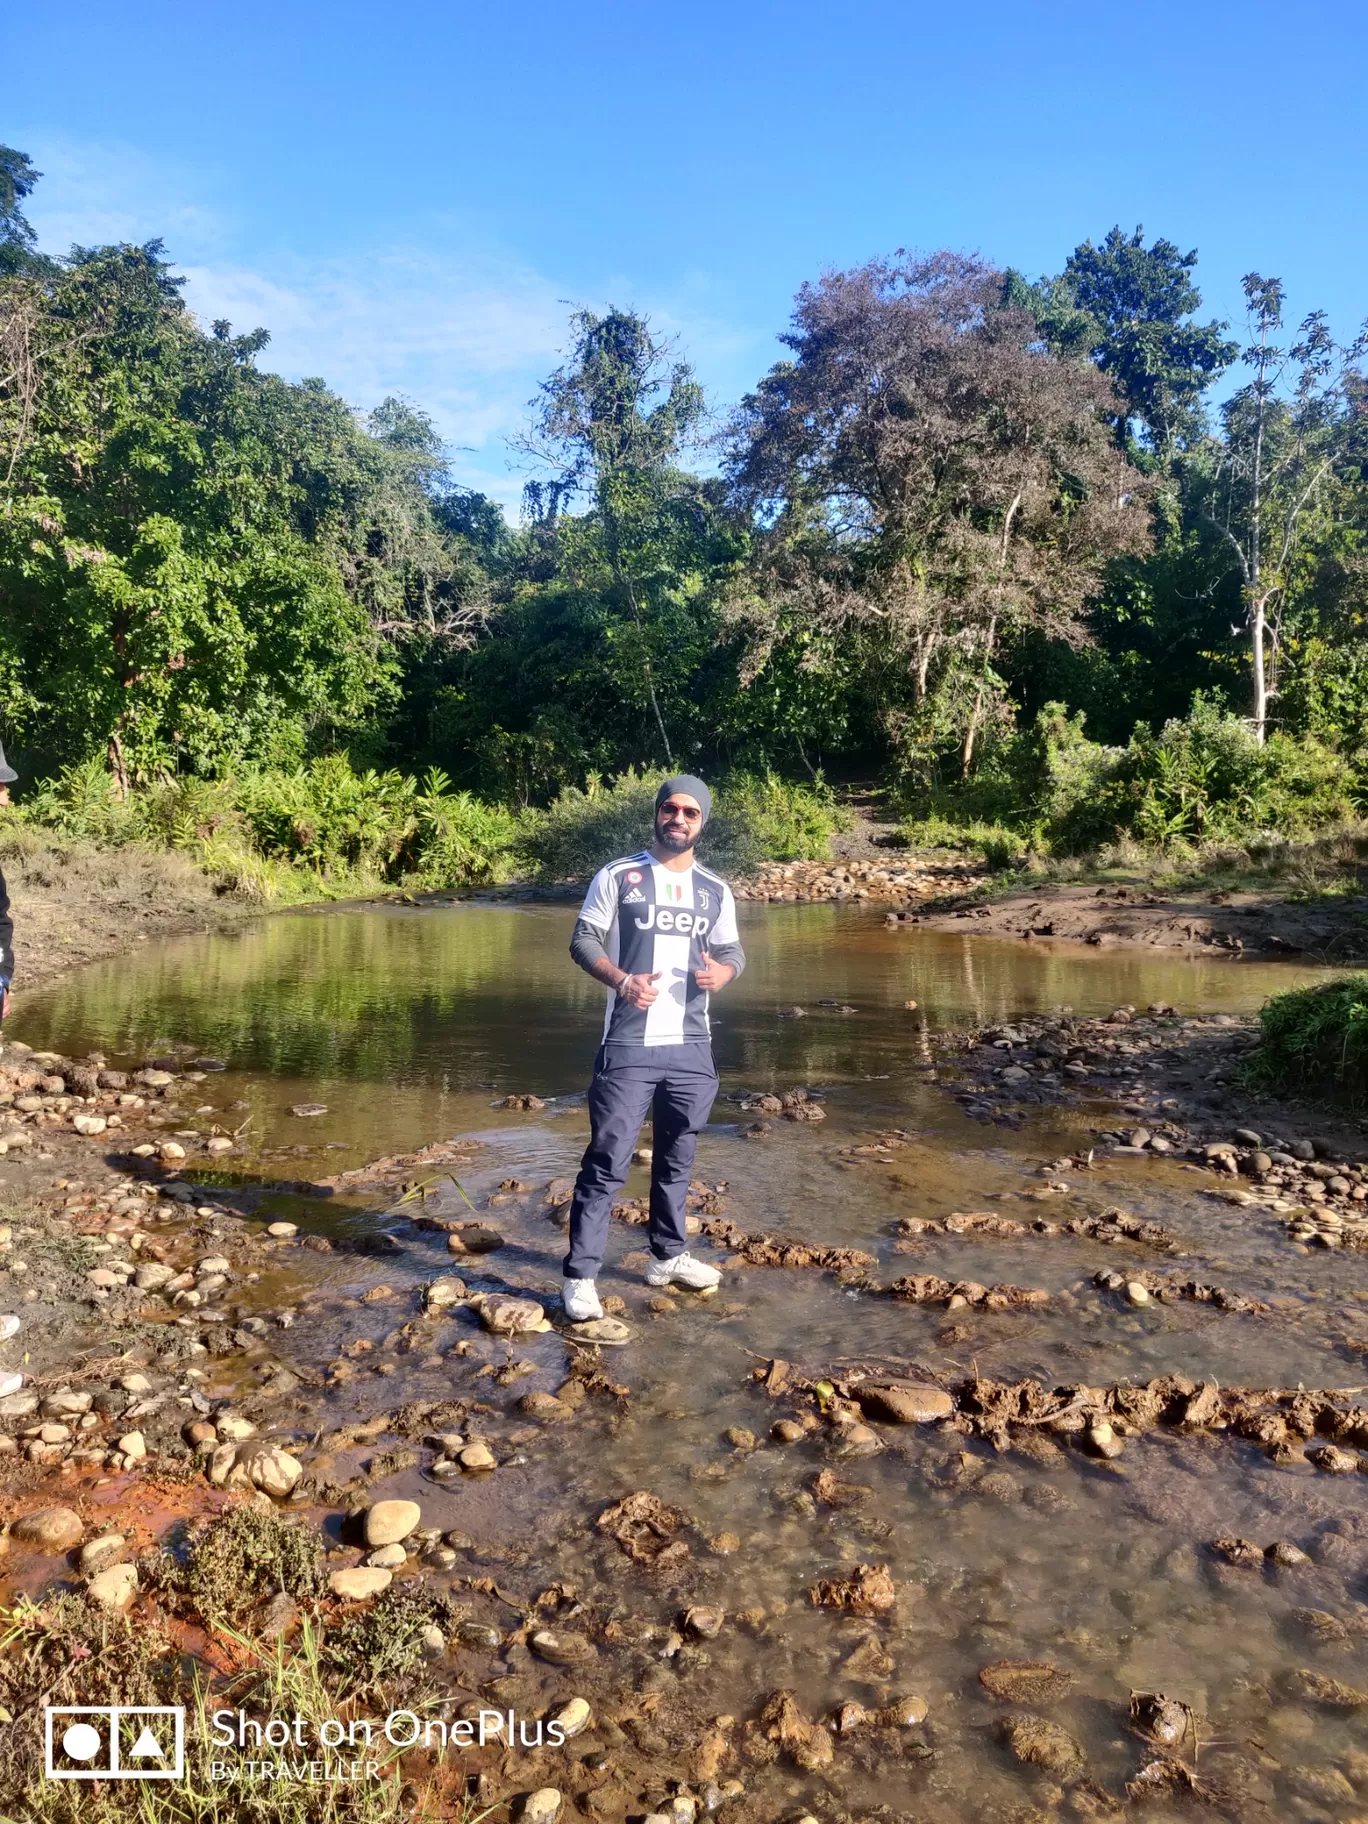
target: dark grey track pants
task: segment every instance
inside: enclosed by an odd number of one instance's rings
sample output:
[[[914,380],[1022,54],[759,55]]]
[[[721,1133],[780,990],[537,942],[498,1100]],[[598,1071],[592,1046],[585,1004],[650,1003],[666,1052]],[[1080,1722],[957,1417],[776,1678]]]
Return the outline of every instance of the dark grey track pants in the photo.
[[[640,1130],[649,1109],[653,1117],[653,1148],[648,1235],[650,1250],[659,1259],[670,1259],[686,1248],[685,1204],[699,1133],[706,1122],[718,1088],[718,1077],[709,1042],[696,1041],[669,1046],[603,1045],[598,1052],[588,1098],[592,1138],[581,1163],[570,1214],[570,1247],[563,1269],[566,1278],[596,1280],[601,1269],[608,1236],[612,1203],[625,1180]]]

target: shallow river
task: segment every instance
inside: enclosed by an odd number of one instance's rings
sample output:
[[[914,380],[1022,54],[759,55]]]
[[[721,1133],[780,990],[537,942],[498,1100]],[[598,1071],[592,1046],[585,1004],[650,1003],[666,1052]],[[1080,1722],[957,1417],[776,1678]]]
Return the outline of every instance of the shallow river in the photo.
[[[1109,1466],[1070,1451],[1044,1461],[970,1445],[991,1473],[948,1487],[942,1466],[959,1442],[889,1428],[885,1453],[835,1467],[871,1492],[843,1512],[812,1503],[821,1442],[735,1452],[723,1436],[730,1426],[765,1435],[778,1412],[750,1377],[774,1355],[809,1371],[863,1360],[939,1373],[1100,1383],[1172,1372],[1246,1385],[1353,1386],[1368,1378],[1349,1336],[1368,1297],[1368,1260],[1295,1251],[1276,1216],[1217,1202],[1178,1160],[1108,1158],[1051,1205],[993,1204],[1027,1220],[1116,1204],[1175,1229],[1190,1249],[1182,1269],[1270,1303],[1267,1316],[1181,1303],[1129,1311],[1091,1285],[1098,1268],[1169,1264],[1140,1250],[1072,1238],[937,1239],[895,1255],[895,1219],[982,1207],[984,1196],[1039,1188],[1041,1163],[1089,1146],[1144,1078],[1118,1080],[1115,1101],[1031,1114],[1019,1130],[975,1123],[932,1078],[929,1031],[1068,1007],[1081,1017],[1163,999],[1185,1013],[1246,1010],[1308,973],[1279,965],[1072,950],[886,929],[877,915],[841,908],[746,908],[747,975],[714,1005],[723,1094],[699,1150],[697,1177],[725,1189],[734,1222],[874,1252],[881,1281],[912,1270],[1046,1287],[1052,1303],[1031,1313],[946,1312],[844,1290],[825,1272],[730,1267],[720,1298],[653,1313],[638,1273],[642,1232],[616,1223],[602,1291],[623,1295],[638,1339],[604,1364],[632,1393],[621,1412],[606,1401],[517,1448],[494,1476],[444,1489],[411,1468],[378,1489],[420,1497],[428,1523],[468,1532],[506,1583],[571,1582],[597,1611],[669,1619],[684,1600],[767,1614],[662,1664],[688,1702],[746,1717],[775,1687],[791,1686],[814,1715],[915,1690],[929,1699],[929,1720],[900,1758],[844,1746],[818,1781],[783,1766],[763,1774],[775,1818],[814,1802],[930,1819],[1050,1816],[1052,1780],[1011,1760],[976,1672],[994,1660],[1047,1659],[1076,1675],[1075,1694],[1049,1711],[1086,1749],[1089,1774],[1116,1794],[1148,1757],[1125,1725],[1129,1692],[1162,1690],[1191,1704],[1201,1720],[1202,1765],[1229,1790],[1228,1816],[1349,1819],[1368,1808],[1368,1709],[1314,1709],[1284,1689],[1297,1667],[1368,1686],[1368,1650],[1312,1642],[1293,1613],[1310,1607],[1355,1620],[1368,1568],[1368,1480],[1282,1468],[1236,1439],[1151,1433]],[[488,1143],[461,1181],[478,1209],[501,1179],[519,1177],[539,1193],[494,1210],[510,1245],[463,1272],[470,1284],[552,1293],[564,1237],[540,1204],[546,1182],[573,1172],[588,1131],[582,1097],[603,1000],[565,954],[572,914],[562,908],[461,906],[446,910],[365,909],[276,918],[236,935],[190,939],[84,971],[26,1006],[13,1031],[32,1045],[139,1061],[178,1044],[228,1060],[184,1124],[247,1125],[227,1183],[314,1178],[460,1133]],[[326,1201],[277,1192],[265,1208],[332,1236],[386,1225],[401,1251],[386,1258],[300,1252],[263,1293],[294,1298],[307,1280],[317,1302],[287,1339],[295,1357],[325,1359],[359,1338],[381,1345],[413,1302],[358,1303],[379,1282],[403,1295],[451,1265],[443,1243],[373,1197]],[[647,1487],[698,1524],[685,1594],[663,1592],[586,1525],[608,1501]],[[324,1395],[319,1427],[443,1393],[454,1372],[432,1351],[402,1355]],[[889,1618],[848,1620],[805,1603],[808,1585],[861,1563],[888,1564],[901,1593]],[[737,1093],[801,1086],[824,1091],[827,1120],[745,1140]],[[563,1379],[567,1346],[555,1334],[520,1342],[514,1353],[537,1368],[505,1393],[485,1379],[494,1441],[519,1428],[513,1399]],[[1294,1573],[1227,1568],[1207,1548],[1219,1534],[1297,1542],[1315,1561]],[[502,1365],[510,1352],[458,1317],[442,1333],[471,1357]],[[890,1163],[835,1156],[878,1130],[912,1133]],[[493,1106],[512,1091],[548,1100],[531,1115]],[[711,1556],[700,1540],[735,1533],[740,1549]],[[844,1664],[873,1635],[879,1664]],[[1161,1798],[1147,1818],[1181,1815]]]

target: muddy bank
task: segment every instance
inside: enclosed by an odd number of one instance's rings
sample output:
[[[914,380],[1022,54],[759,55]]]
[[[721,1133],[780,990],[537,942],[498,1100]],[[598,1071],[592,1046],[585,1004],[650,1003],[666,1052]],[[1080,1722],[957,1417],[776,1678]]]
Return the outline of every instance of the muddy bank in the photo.
[[[38,836],[14,827],[0,833],[0,862],[11,897],[16,934],[15,999],[78,966],[183,932],[231,928],[261,910],[217,891],[206,875],[183,856],[129,846],[113,850]]]
[[[1353,898],[1292,900],[1267,890],[1218,893],[1164,894],[1139,886],[1060,883],[996,898],[954,900],[907,916],[905,923],[925,929],[966,931],[1043,943],[1060,942],[1202,951],[1269,958],[1300,956],[1309,960],[1349,964],[1368,958],[1368,900]]]

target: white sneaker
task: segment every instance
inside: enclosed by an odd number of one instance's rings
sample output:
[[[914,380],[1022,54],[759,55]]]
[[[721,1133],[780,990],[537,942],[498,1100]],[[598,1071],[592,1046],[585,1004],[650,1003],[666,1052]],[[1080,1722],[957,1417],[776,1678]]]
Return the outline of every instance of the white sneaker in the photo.
[[[653,1259],[646,1270],[645,1277],[647,1285],[660,1288],[674,1283],[697,1291],[719,1286],[722,1276],[719,1270],[693,1257],[686,1251],[668,1260]]]
[[[563,1281],[562,1301],[565,1313],[570,1321],[580,1323],[602,1318],[604,1314],[594,1281],[568,1278]]]

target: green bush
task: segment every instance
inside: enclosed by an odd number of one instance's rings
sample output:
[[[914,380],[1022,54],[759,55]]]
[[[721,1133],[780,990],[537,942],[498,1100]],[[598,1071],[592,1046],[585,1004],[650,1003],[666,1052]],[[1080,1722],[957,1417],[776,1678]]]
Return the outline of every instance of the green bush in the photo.
[[[1355,816],[1354,781],[1348,762],[1316,740],[1275,733],[1261,746],[1247,722],[1199,696],[1186,718],[1170,720],[1157,734],[1141,723],[1125,748],[1103,746],[1086,737],[1083,715],[1054,702],[1041,709],[1033,725],[1002,742],[971,781],[937,793],[906,826],[910,840],[924,842],[930,830],[959,827],[965,845],[1010,854],[1009,830],[1023,847],[1073,857],[1128,838],[1166,851],[1231,840],[1308,837]]]
[[[356,772],[345,755],[320,757],[297,771],[262,770],[229,781],[191,777],[168,780],[120,798],[106,769],[90,762],[41,785],[21,806],[23,820],[66,836],[112,847],[134,842],[179,849],[199,861],[223,888],[265,899],[291,896],[291,871],[307,869],[315,887],[349,891],[380,883],[443,887],[483,883],[505,877],[521,823],[512,812],[452,789],[450,779],[434,768],[420,782],[396,772]]]
[[[1368,974],[1357,973],[1272,997],[1260,1011],[1260,1046],[1243,1074],[1252,1087],[1288,1094],[1325,1095],[1360,1108],[1368,1098]]]
[[[725,780],[715,792],[713,813],[699,845],[700,859],[724,872],[742,872],[767,859],[822,859],[829,851],[830,837],[844,821],[824,786],[794,786],[772,775],[737,775]],[[588,878],[610,859],[643,849],[652,838],[655,796],[664,773],[640,774],[632,769],[607,783],[592,775],[585,789],[571,788],[560,793],[544,813],[528,821],[521,850],[540,877],[550,881]]]

